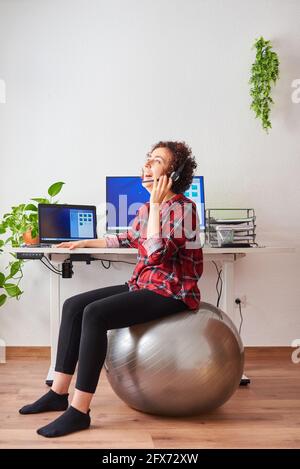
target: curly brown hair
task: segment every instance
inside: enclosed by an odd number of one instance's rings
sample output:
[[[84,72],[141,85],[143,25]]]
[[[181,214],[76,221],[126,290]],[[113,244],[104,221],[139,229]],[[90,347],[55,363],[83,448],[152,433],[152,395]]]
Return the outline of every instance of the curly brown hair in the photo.
[[[180,175],[180,177],[175,183],[174,181],[171,190],[177,194],[185,192],[191,185],[194,174],[194,172],[197,167],[197,163],[194,156],[192,156],[192,151],[190,147],[183,141],[182,142],[176,141],[160,141],[151,147],[151,152],[158,148],[167,148],[171,151],[173,156],[173,160],[169,170],[170,175],[174,171],[175,171],[184,163],[185,163]]]

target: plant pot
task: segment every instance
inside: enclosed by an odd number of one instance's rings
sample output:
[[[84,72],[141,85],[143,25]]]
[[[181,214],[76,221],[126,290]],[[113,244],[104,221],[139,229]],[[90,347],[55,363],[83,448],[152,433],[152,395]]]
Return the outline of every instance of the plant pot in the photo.
[[[31,233],[31,228],[24,233],[23,234],[23,239],[26,244],[35,244],[39,243],[39,236],[37,236],[34,238],[32,238]]]

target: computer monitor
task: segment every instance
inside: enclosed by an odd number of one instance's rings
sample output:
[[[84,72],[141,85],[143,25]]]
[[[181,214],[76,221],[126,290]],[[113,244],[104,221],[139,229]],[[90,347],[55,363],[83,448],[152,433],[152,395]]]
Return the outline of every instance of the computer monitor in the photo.
[[[184,192],[184,195],[195,202],[196,204],[199,218],[200,228],[201,231],[205,231],[205,207],[204,184],[204,176],[194,176],[192,183],[187,191]]]
[[[136,216],[136,212],[140,206],[149,201],[150,195],[148,191],[143,187],[141,177],[137,176],[106,176],[106,232],[119,232],[130,228],[132,220]],[[205,231],[205,211],[204,188],[204,180],[203,176],[194,176],[192,183],[188,190],[183,193],[196,203],[199,217],[201,231]]]
[[[38,211],[39,233],[40,243],[59,243],[63,241],[69,241],[85,239],[93,239],[97,238],[97,229],[96,225],[97,221],[96,216],[96,206],[84,205],[52,204],[38,204]]]

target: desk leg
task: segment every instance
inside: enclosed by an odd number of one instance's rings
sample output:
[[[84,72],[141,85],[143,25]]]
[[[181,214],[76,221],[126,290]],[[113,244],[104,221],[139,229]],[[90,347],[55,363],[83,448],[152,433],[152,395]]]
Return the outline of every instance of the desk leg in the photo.
[[[2,364],[6,363],[6,344],[4,340],[0,338],[0,364]]]
[[[60,275],[50,272],[50,334],[51,356],[51,362],[50,366],[46,380],[47,385],[51,386],[54,378],[54,370],[56,359],[57,348],[58,338],[60,323]],[[61,264],[57,264],[60,271],[61,269]]]
[[[233,307],[234,305],[234,260],[222,260],[223,280],[223,291],[221,299],[221,309],[234,321]]]
[[[221,299],[221,309],[234,321],[235,318],[233,313],[234,309],[234,260],[223,260],[222,264],[223,276],[223,291]],[[241,379],[240,385],[245,385],[250,384],[250,380],[244,373]]]

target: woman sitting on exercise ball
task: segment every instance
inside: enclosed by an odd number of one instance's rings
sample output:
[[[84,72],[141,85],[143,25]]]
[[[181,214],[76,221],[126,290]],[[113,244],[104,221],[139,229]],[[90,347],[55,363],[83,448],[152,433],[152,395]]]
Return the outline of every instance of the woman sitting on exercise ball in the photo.
[[[62,415],[47,425],[38,429],[37,433],[46,437],[57,437],[88,428],[90,424],[90,404],[96,389],[100,374],[107,353],[107,331],[111,329],[123,328],[157,319],[189,309],[193,310],[198,308],[200,301],[200,294],[197,283],[202,274],[203,268],[202,250],[199,239],[199,221],[195,203],[182,194],[189,188],[197,165],[190,149],[184,142],[158,142],[148,155],[142,170],[143,185],[150,193],[150,200],[138,210],[132,225],[132,229],[117,235],[106,235],[101,239],[59,243],[57,247],[73,249],[87,247],[133,247],[138,249],[138,260],[130,280],[124,284],[116,285],[85,292],[68,298],[63,304],[54,379],[51,389],[35,402],[20,409],[20,414],[27,414],[51,411],[65,411]],[[74,395],[70,406],[68,406],[68,389],[78,361],[78,369]]]

